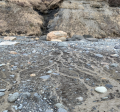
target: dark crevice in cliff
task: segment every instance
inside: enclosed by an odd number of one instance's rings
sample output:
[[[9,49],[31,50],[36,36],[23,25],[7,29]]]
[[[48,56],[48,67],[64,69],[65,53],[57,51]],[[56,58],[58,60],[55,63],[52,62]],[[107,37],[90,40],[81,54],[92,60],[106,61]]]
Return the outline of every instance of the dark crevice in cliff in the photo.
[[[55,16],[56,12],[57,14],[59,10],[59,8],[54,8],[56,9],[51,9],[47,11],[47,13],[40,12],[39,10],[33,9],[38,12],[39,15],[43,16],[44,20],[44,24],[41,30],[42,30],[43,34],[42,32],[42,35],[46,35],[49,31],[48,25],[50,20],[52,20]]]

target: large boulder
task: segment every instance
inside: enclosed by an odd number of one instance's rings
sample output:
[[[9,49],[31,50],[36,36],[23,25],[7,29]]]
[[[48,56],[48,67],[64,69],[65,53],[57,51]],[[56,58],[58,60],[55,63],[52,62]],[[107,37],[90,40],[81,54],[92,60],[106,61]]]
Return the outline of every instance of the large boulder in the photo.
[[[8,2],[13,3],[19,5],[23,7],[27,7],[25,6],[30,7],[31,7],[42,12],[46,12],[47,10],[52,9],[59,7],[59,6],[61,2],[62,1],[64,0],[5,0]]]
[[[51,32],[47,34],[47,39],[45,40],[52,41],[50,40],[54,41],[54,39],[57,40],[55,39],[59,40],[64,41],[68,38],[69,38],[66,32],[60,31],[51,31]]]
[[[115,7],[117,8],[110,7],[107,1],[107,0],[70,0],[72,1],[65,0],[61,5],[59,11],[55,16],[54,19],[50,20],[48,26],[49,32],[55,30],[61,30],[66,32],[72,37],[74,34],[79,35],[91,35],[96,38],[102,38],[111,36],[112,37],[116,37],[120,36],[120,8]]]
[[[28,7],[22,7],[15,4],[8,3],[3,1],[0,1],[0,35],[25,35],[29,36],[36,35],[41,35],[42,33],[41,29],[43,25],[43,17],[38,14],[37,12],[32,9]]]

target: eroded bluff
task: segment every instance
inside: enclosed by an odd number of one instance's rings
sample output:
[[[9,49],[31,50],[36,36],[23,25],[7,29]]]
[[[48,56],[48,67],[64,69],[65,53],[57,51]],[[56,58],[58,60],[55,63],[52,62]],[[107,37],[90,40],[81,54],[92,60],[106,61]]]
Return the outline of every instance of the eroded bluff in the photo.
[[[61,30],[67,32],[70,36],[70,37],[74,35],[74,34],[81,35],[91,35],[96,38],[113,37],[119,37],[120,35],[120,4],[119,0],[115,0],[114,2],[110,0],[33,0],[7,0],[3,1],[0,1],[0,35],[24,35],[28,36],[33,35],[41,36],[45,31],[43,31],[43,27],[48,27],[44,29],[48,30],[46,32],[46,33],[54,30]],[[47,21],[47,25],[45,20],[44,13],[45,15],[49,14],[49,16],[53,16],[48,20]],[[51,10],[58,10],[54,15],[49,12]],[[59,10],[57,9],[55,8],[59,8]]]

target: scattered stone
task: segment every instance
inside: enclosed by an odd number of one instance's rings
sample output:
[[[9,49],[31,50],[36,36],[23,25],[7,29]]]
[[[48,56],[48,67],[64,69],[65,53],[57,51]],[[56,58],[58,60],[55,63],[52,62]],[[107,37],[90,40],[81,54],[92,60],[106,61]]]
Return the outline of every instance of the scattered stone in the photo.
[[[118,67],[118,63],[113,63],[109,65],[111,66],[109,67]]]
[[[99,54],[96,54],[94,55],[100,58],[103,58],[103,55]]]
[[[34,77],[36,76],[36,74],[32,74],[29,76]]]
[[[7,41],[3,41],[5,42],[1,42],[0,45],[15,45],[19,44],[19,42],[15,42]]]
[[[18,108],[20,111],[22,109],[23,105],[21,103]]]
[[[16,40],[16,37],[4,37],[4,40],[12,40],[10,41]]]
[[[5,92],[7,90],[5,89],[0,89],[0,92]]]
[[[57,39],[63,41],[64,41],[68,38],[69,38],[66,32],[60,31],[53,31],[47,34],[47,40],[50,41],[53,39]]]
[[[58,39],[53,39],[50,41],[54,41],[61,42],[63,41]]]
[[[51,74],[52,72],[52,70],[50,70],[46,73]]]
[[[60,108],[59,107],[58,112],[66,112],[68,111],[62,108]]]
[[[51,73],[54,75],[61,75],[58,73]]]
[[[65,108],[65,106],[63,105],[64,104],[58,103],[54,105],[58,108]]]
[[[3,112],[8,112],[8,110],[4,110]]]
[[[83,97],[77,97],[76,99],[80,100],[78,101],[83,101]]]
[[[16,101],[19,96],[19,94],[20,93],[16,92],[15,93],[9,96],[8,98],[8,102],[12,103],[12,102]]]
[[[35,40],[39,40],[40,39],[36,37]]]
[[[117,54],[112,54],[111,57],[116,58],[120,56]]]
[[[34,97],[35,101],[39,101],[40,97],[37,92],[36,94],[35,92]]]
[[[6,94],[4,92],[0,92],[0,97],[4,96]]]
[[[39,77],[42,78],[44,80],[46,80],[50,78],[50,75],[47,75]]]
[[[110,84],[109,84],[104,85],[108,88],[112,88],[114,87]]]
[[[117,49],[120,49],[120,45],[118,45],[113,48]]]
[[[107,97],[104,97],[100,99],[105,100],[109,98]]]
[[[2,66],[5,66],[5,64],[0,64],[0,68]]]
[[[62,47],[68,47],[68,43],[66,42],[62,42],[57,44],[59,45],[57,46]]]
[[[96,38],[86,38],[86,40],[91,41],[98,42],[98,39]]]
[[[84,35],[82,36],[86,39],[87,38],[93,38],[93,36],[91,35]]]
[[[42,40],[46,41],[47,36],[45,35],[44,35],[40,37],[40,40]]]
[[[96,91],[100,93],[104,93],[107,92],[107,89],[103,86],[99,87],[96,87],[95,90]]]
[[[46,110],[46,112],[54,112],[51,110]]]
[[[10,54],[16,54],[18,53],[14,51],[10,51]]]
[[[27,92],[26,92],[22,94],[22,97],[26,98],[26,99],[31,97],[31,93]]]

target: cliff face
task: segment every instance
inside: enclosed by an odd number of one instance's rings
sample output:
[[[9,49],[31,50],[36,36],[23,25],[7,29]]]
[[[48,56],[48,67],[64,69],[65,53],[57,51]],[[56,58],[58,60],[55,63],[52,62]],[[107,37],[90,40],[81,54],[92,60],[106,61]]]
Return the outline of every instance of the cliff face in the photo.
[[[84,34],[91,35],[94,37],[98,38],[102,38],[110,36],[112,37],[115,36],[120,36],[120,8],[109,7],[109,4],[106,2],[102,0],[100,1],[93,1],[89,0],[89,1],[82,0],[78,1],[79,0],[73,0],[69,1],[65,0],[61,5],[60,9],[58,13],[54,19],[50,21],[48,26],[50,31],[53,30],[61,30],[65,31],[71,35],[72,36],[73,34],[84,35]]]
[[[119,9],[120,4],[119,0],[114,0],[114,2],[111,0],[59,0],[9,0],[3,0],[5,1],[0,1],[0,35],[28,35],[26,36],[33,35],[37,35],[39,36],[43,34],[43,27],[47,27],[47,31],[60,30],[62,30],[70,34],[70,36],[75,35],[73,34],[84,35],[91,35],[94,37],[98,38],[102,38],[110,36],[112,37],[114,36],[116,37],[120,36],[120,7]],[[58,8],[59,6],[59,9],[54,15],[50,13],[50,9],[51,10]],[[43,20],[45,19],[43,16],[45,14],[47,18],[47,14],[49,14],[47,21],[48,24],[45,23],[47,22]],[[40,15],[36,10],[42,13],[43,15]]]

